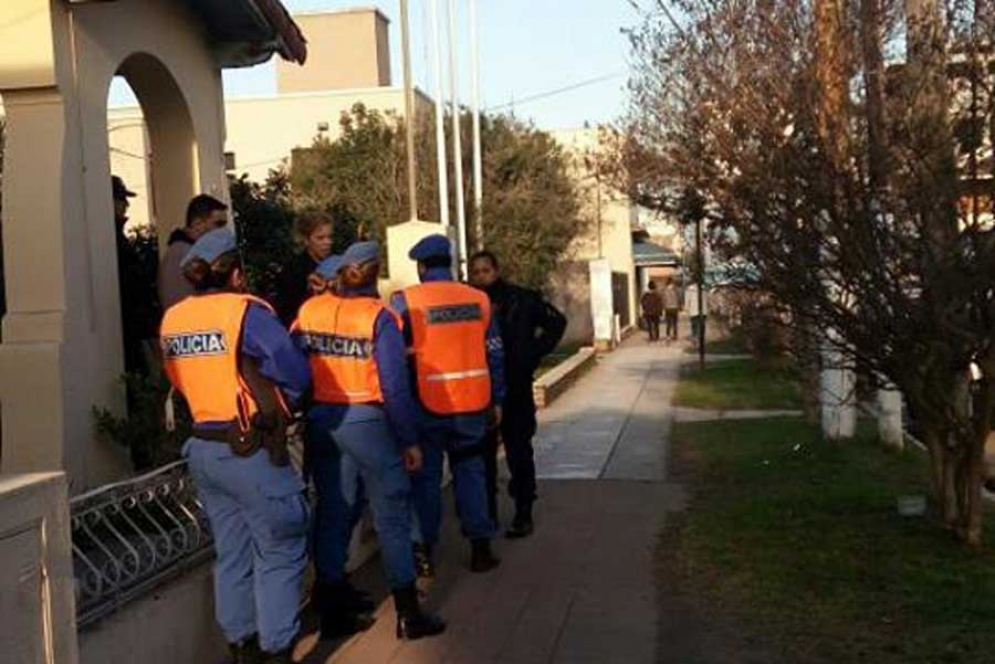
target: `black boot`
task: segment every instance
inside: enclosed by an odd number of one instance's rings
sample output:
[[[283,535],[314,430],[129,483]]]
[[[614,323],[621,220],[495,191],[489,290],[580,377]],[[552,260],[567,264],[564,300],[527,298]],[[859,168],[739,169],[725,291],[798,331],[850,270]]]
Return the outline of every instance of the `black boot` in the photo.
[[[344,610],[359,614],[367,614],[375,612],[377,608],[376,602],[371,598],[369,594],[356,588],[347,581],[337,588],[337,599],[341,604]]]
[[[413,546],[413,552],[415,567],[417,574],[420,578],[431,580],[435,578],[436,574],[432,554],[432,546],[417,541]]]
[[[338,640],[369,629],[375,623],[375,618],[371,615],[375,610],[376,606],[369,597],[355,589],[347,581],[335,584],[316,583],[312,592],[313,604],[320,617],[320,631],[322,640]]]
[[[419,603],[417,590],[415,584],[410,585],[393,591],[394,600],[398,618],[396,634],[398,639],[409,640],[415,640],[440,634],[445,630],[446,624],[439,616],[425,610]]]
[[[506,532],[506,537],[510,539],[518,539],[530,536],[534,530],[534,524],[532,516],[532,504],[524,504],[517,506],[515,516],[511,526]]]
[[[275,653],[264,653],[261,662],[263,664],[293,664],[293,648],[289,648]]]
[[[489,540],[482,539],[472,541],[471,571],[475,573],[484,573],[492,570],[499,566],[500,561],[492,552]]]
[[[376,610],[377,605],[368,594],[355,588],[347,581],[335,584],[329,584],[316,582],[312,591],[312,603],[319,612],[327,612],[339,610],[358,614],[365,613],[372,613]]]
[[[368,630],[377,621],[370,613],[354,613],[341,610],[320,613],[320,636],[322,640],[337,640],[350,637],[358,633]]]
[[[237,643],[229,643],[230,661],[233,664],[260,664],[262,661],[263,654],[260,648],[257,635],[253,635]]]

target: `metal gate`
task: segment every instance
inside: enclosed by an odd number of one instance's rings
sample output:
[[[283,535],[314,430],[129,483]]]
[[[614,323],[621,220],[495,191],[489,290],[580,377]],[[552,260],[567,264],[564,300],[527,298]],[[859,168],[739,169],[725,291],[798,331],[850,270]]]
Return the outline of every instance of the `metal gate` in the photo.
[[[627,273],[613,272],[612,277],[613,311],[619,318],[620,325],[622,329],[628,327],[632,322],[630,309],[629,286],[629,277]]]

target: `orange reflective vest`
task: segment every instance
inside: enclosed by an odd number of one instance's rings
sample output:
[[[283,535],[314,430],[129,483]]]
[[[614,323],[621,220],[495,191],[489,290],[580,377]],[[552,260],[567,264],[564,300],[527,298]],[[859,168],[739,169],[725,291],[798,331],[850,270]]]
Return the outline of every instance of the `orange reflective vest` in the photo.
[[[190,408],[195,423],[216,422],[238,422],[241,431],[248,431],[252,418],[258,410],[257,404],[239,371],[239,349],[245,316],[250,304],[257,303],[268,308],[268,304],[251,296],[238,293],[218,293],[187,297],[166,311],[161,328],[161,343],[165,370],[172,384],[185,398]]]
[[[329,292],[311,298],[301,307],[294,331],[303,337],[310,360],[315,401],[328,404],[383,403],[383,398],[378,371],[373,352],[376,319],[386,307],[380,299],[372,297],[342,298]]]
[[[442,281],[425,283],[403,290],[410,316],[411,336],[419,399],[428,412],[440,415],[449,415],[483,412],[491,403],[491,383],[486,351],[487,332],[491,316],[490,302],[486,294],[474,288],[455,282]]]

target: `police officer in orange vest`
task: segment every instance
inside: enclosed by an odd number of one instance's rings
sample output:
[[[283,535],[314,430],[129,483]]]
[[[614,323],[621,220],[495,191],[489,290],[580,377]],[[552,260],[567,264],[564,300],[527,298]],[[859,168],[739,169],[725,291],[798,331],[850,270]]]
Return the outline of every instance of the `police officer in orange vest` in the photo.
[[[504,397],[503,350],[498,328],[492,317],[487,294],[453,280],[451,242],[443,235],[432,235],[419,242],[408,255],[417,262],[421,284],[403,290],[392,298],[391,307],[403,317],[405,340],[409,349],[417,392],[423,411],[424,469],[413,477],[414,503],[421,537],[415,543],[415,555],[421,577],[434,576],[432,555],[439,536],[442,509],[441,488],[443,453],[447,453],[454,479],[454,489],[463,533],[472,541],[471,571],[488,572],[500,564],[489,546],[497,526],[489,516],[483,443],[490,421],[500,420],[500,405]]]
[[[360,520],[367,505],[361,476],[354,464],[344,464],[339,479],[342,484],[342,495],[355,496],[352,507],[340,501],[341,508],[332,506],[341,496],[328,494],[318,504],[312,526],[312,541],[319,578],[312,588],[311,601],[320,614],[323,638],[339,638],[368,628],[374,621],[372,615],[377,605],[368,594],[355,588],[349,583],[346,571],[347,554],[351,536]],[[342,255],[336,254],[323,260],[308,277],[308,289],[311,296],[327,293],[336,297],[339,272],[342,263]],[[349,528],[331,528],[328,522],[337,509],[350,509],[352,514]],[[312,456],[314,446],[305,444],[304,469],[306,481],[314,476]],[[333,577],[341,580],[334,583],[322,582],[330,576],[323,572],[331,567],[339,570]],[[290,328],[299,345],[303,347],[301,335],[297,334],[297,320]],[[340,546],[329,544],[331,534],[336,534],[344,540]]]
[[[215,566],[216,617],[231,647],[233,662],[290,663],[293,643],[300,626],[297,614],[301,598],[301,584],[307,560],[308,509],[301,477],[289,462],[286,446],[287,405],[298,402],[310,386],[311,373],[307,361],[266,303],[248,295],[234,234],[227,228],[202,235],[183,259],[182,266],[196,292],[168,309],[162,324],[161,337],[165,371],[176,390],[185,397],[194,419],[194,431],[183,450],[214,536],[217,559]]]
[[[418,410],[410,389],[404,342],[397,316],[387,308],[376,292],[380,267],[379,248],[375,241],[352,244],[342,257],[336,294],[326,293],[310,299],[302,306],[293,332],[309,356],[314,378],[314,406],[308,414],[309,459],[319,499],[314,538],[323,636],[334,637],[369,626],[348,603],[352,593],[345,580],[344,569],[357,507],[361,503],[356,475],[360,476],[371,504],[385,568],[398,614],[397,637],[411,640],[442,633],[446,623],[420,606],[416,585],[416,572],[411,554],[411,484],[408,473],[420,470],[423,456],[419,447]]]

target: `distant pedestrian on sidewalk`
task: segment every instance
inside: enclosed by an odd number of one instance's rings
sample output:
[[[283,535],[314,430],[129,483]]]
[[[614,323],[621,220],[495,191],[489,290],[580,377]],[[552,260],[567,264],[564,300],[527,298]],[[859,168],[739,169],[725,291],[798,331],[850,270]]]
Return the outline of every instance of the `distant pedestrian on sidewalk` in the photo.
[[[566,328],[567,319],[538,292],[509,283],[502,278],[497,257],[492,252],[480,251],[470,258],[470,279],[472,284],[488,293],[499,327],[504,347],[506,392],[501,425],[490,430],[486,440],[485,449],[488,479],[488,505],[492,520],[497,521],[497,455],[500,437],[504,443],[509,470],[512,477],[509,490],[516,503],[516,513],[511,527],[506,534],[510,539],[528,536],[533,530],[532,506],[536,496],[536,475],[532,440],[537,430],[536,409],[532,386],[534,374],[542,358],[550,353],[560,341]]]
[[[642,295],[641,302],[642,312],[644,320],[646,321],[650,342],[658,341],[660,337],[660,319],[664,312],[664,304],[663,299],[657,291],[656,282],[650,281],[648,286],[648,290]]]
[[[668,342],[677,340],[678,336],[678,328],[680,304],[680,292],[672,279],[667,281],[666,285],[662,292],[662,296],[665,319],[665,336]]]

